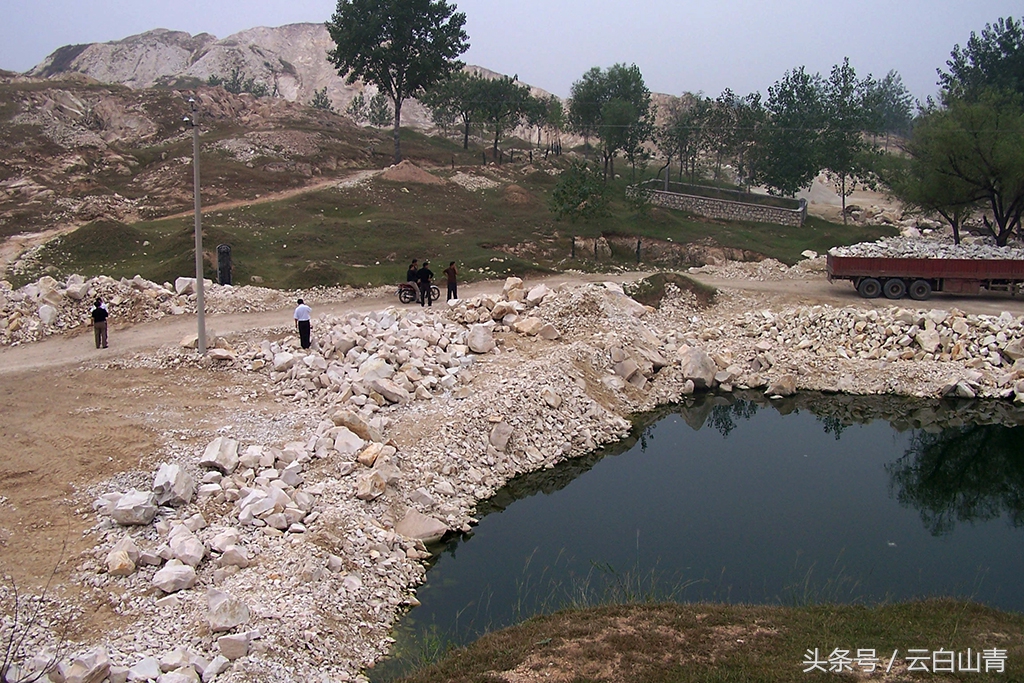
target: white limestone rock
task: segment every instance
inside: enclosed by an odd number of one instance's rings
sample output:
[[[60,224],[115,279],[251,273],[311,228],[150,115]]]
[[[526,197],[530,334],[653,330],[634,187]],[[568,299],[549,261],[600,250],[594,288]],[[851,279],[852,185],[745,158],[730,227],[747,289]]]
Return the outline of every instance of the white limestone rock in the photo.
[[[424,514],[414,509],[409,509],[404,517],[395,527],[396,532],[408,538],[419,540],[425,543],[432,543],[440,540],[448,530],[447,525],[435,518]]]
[[[181,506],[190,503],[195,493],[195,479],[179,465],[164,463],[159,467],[154,480],[153,491],[157,505]]]
[[[714,386],[715,376],[718,371],[717,364],[707,353],[700,349],[683,345],[678,351],[677,355],[680,365],[680,371],[683,379],[693,381],[695,388],[708,389]]]
[[[211,631],[216,633],[229,631],[249,621],[250,613],[248,606],[242,601],[225,592],[215,589],[209,589],[207,593],[207,603],[208,609],[207,618]]]
[[[237,467],[239,461],[238,454],[238,442],[230,437],[221,436],[214,438],[207,446],[198,464],[202,467],[215,469],[224,474],[232,474]]]
[[[165,593],[171,593],[190,588],[195,584],[197,577],[194,568],[176,559],[170,559],[154,576],[152,583]]]
[[[111,509],[111,517],[120,525],[147,525],[153,521],[157,511],[157,506],[152,492],[146,491],[138,491],[133,489],[123,495]]]
[[[480,354],[484,354],[489,352],[494,349],[496,345],[491,327],[487,325],[473,325],[467,335],[466,342],[469,348],[473,353]]]

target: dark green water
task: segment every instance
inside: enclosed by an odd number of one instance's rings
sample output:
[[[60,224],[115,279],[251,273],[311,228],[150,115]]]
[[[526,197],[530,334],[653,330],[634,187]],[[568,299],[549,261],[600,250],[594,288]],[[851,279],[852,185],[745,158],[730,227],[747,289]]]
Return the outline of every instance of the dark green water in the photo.
[[[880,602],[941,595],[969,598],[1009,610],[1024,611],[1024,427],[1023,412],[1005,404],[945,404],[808,395],[773,403],[753,393],[745,398],[709,396],[642,419],[635,438],[619,447],[515,480],[482,508],[482,519],[471,536],[451,539],[441,551],[417,597],[423,603],[401,619],[394,659],[377,666],[373,678],[385,680],[440,643],[460,645],[540,612],[610,600],[637,599],[803,604],[810,602]]]

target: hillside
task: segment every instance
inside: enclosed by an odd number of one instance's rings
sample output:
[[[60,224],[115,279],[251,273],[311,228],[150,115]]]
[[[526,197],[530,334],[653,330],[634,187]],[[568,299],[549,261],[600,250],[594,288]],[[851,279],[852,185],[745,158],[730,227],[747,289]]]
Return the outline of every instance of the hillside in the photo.
[[[194,96],[201,112],[203,205],[230,199],[250,199],[266,193],[301,187],[371,165],[374,148],[382,138],[375,130],[356,127],[347,118],[282,99],[233,95],[220,88],[203,87],[185,92],[162,89],[133,90],[122,86],[100,84],[82,75],[53,81],[6,75],[0,83],[0,237],[104,218],[132,222],[188,210],[192,204],[191,130],[182,122],[189,110],[188,98]]]
[[[25,75],[41,78],[63,77],[69,74],[81,74],[104,83],[119,84],[135,89],[159,86],[193,86],[214,76],[227,77],[236,69],[266,86],[279,97],[292,102],[309,103],[315,92],[325,88],[335,110],[344,111],[354,96],[364,91],[367,101],[377,90],[360,82],[348,86],[325,57],[335,46],[323,24],[301,23],[275,27],[256,27],[219,39],[205,32],[194,36],[184,32],[157,29],[112,42],[62,46]],[[429,112],[416,100],[411,100],[402,107],[403,125],[420,130],[432,129]],[[488,78],[500,75],[481,67],[470,65],[469,69]],[[534,96],[548,96],[545,91],[533,87]]]

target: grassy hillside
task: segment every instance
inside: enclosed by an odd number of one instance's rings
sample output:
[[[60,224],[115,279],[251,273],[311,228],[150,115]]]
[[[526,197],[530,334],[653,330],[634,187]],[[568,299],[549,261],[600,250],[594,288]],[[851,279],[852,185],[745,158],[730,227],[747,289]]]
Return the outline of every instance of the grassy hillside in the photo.
[[[338,284],[373,285],[401,281],[410,258],[429,259],[439,274],[451,259],[457,261],[466,280],[570,267],[594,269],[635,265],[635,250],[615,249],[610,259],[570,258],[573,235],[583,241],[606,235],[640,236],[678,243],[698,242],[753,251],[793,264],[805,248],[821,252],[834,245],[875,239],[892,231],[878,227],[844,226],[810,218],[802,228],[763,224],[710,221],[669,210],[653,209],[645,216],[637,216],[624,202],[625,180],[613,182],[611,215],[585,224],[556,220],[548,207],[550,193],[558,179],[551,171],[518,165],[459,167],[456,172],[497,177],[503,185],[473,192],[453,182],[437,185],[391,182],[378,178],[355,187],[326,189],[280,201],[204,213],[203,224],[208,276],[214,277],[217,244],[232,245],[235,285],[259,281],[268,286],[290,288]],[[48,267],[62,276],[74,272],[88,276],[103,273],[116,277],[140,275],[158,282],[193,273],[193,220],[186,218],[123,224],[107,221],[93,222],[43,248],[38,269],[22,276],[27,282]],[[422,158],[460,152],[410,136],[409,150]],[[451,169],[438,169],[437,176],[453,176]]]

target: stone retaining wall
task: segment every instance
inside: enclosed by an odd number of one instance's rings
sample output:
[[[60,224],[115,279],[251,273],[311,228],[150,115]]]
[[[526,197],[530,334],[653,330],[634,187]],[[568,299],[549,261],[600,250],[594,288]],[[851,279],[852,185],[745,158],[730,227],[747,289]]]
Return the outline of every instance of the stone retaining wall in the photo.
[[[807,214],[806,200],[800,200],[800,209],[789,209],[699,196],[651,189],[650,201],[653,205],[671,209],[681,210],[706,217],[726,220],[745,221],[797,226],[802,226]]]

